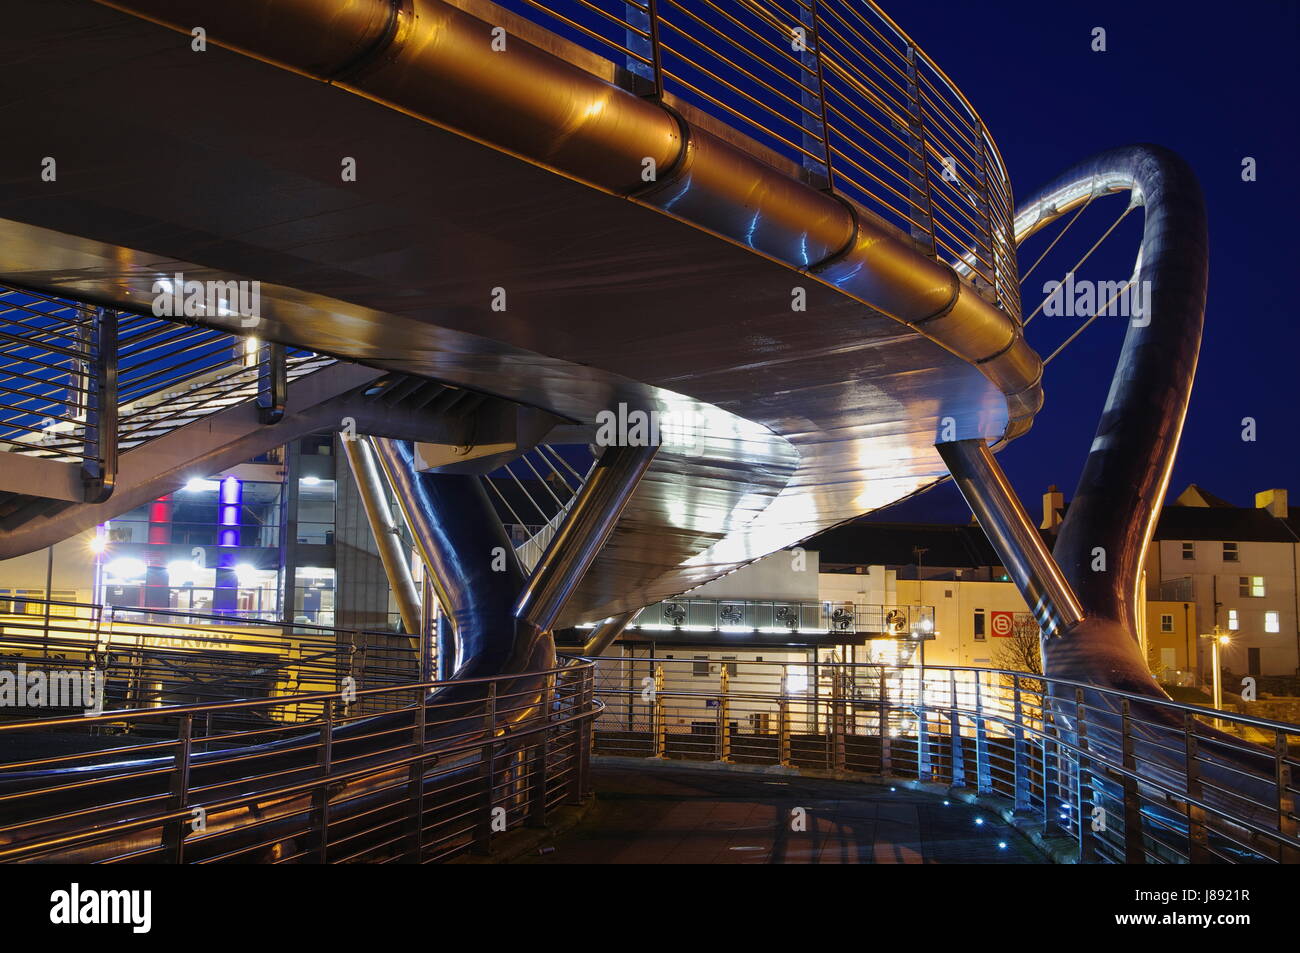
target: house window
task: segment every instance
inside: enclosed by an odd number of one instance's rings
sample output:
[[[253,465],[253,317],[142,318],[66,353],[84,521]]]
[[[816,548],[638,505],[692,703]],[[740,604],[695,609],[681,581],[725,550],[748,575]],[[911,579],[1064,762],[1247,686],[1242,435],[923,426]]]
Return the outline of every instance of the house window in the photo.
[[[1254,576],[1252,577],[1239,577],[1239,595],[1245,597],[1261,598],[1266,595],[1264,577]]]
[[[985,611],[982,609],[974,609],[974,641],[984,641],[986,637],[985,630]]]
[[[708,676],[710,673],[710,664],[707,656],[695,656],[693,662],[692,675],[697,677]]]
[[[1228,609],[1228,628],[1232,631],[1237,631],[1239,628],[1239,617],[1238,610],[1234,609]]]
[[[1280,633],[1280,614],[1276,611],[1267,611],[1265,614],[1265,633]]]
[[[1182,542],[1182,559],[1187,560],[1191,560],[1195,558],[1195,547],[1193,542]]]
[[[1239,561],[1238,543],[1234,542],[1225,542],[1222,544],[1223,550],[1222,557],[1224,562],[1235,562]]]
[[[1160,631],[1163,633],[1170,633],[1174,632],[1173,614],[1162,614],[1160,618]]]

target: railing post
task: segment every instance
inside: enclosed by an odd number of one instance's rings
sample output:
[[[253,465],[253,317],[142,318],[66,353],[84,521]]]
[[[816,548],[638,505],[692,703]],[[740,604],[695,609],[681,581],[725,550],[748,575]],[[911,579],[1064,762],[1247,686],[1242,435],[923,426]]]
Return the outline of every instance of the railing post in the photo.
[[[655,667],[655,687],[653,713],[654,757],[662,759],[667,757],[666,742],[666,728],[663,703],[662,698],[664,682],[664,671],[661,664]]]
[[[729,674],[725,660],[721,665],[720,680],[720,693],[717,718],[718,746],[718,760],[723,763],[730,763],[729,700]]]
[[[424,804],[424,771],[425,763],[424,754],[426,743],[426,706],[424,702],[424,689],[421,688],[415,711],[414,735],[413,740],[416,758],[409,767],[407,795],[411,811],[409,841],[405,862],[419,864],[422,859]]]
[[[934,772],[930,749],[928,725],[928,711],[923,704],[912,708],[917,720],[917,780],[933,780]]]
[[[265,341],[258,350],[257,359],[258,388],[256,401],[259,422],[263,424],[273,424],[283,419],[287,402],[287,391],[288,385],[285,349],[283,344]]]
[[[907,217],[912,220],[910,231],[912,238],[920,242],[931,257],[937,256],[938,252],[932,189],[929,173],[924,119],[920,89],[921,83],[917,61],[917,50],[909,43],[906,54],[907,70],[907,87],[909,119],[908,128],[916,155],[909,156],[910,202]],[[925,219],[928,223],[928,234],[924,227],[917,224],[912,216],[922,207],[923,199]]]
[[[1215,860],[1208,848],[1208,836],[1205,824],[1205,813],[1203,808],[1193,803],[1193,799],[1199,801],[1202,795],[1199,765],[1199,747],[1197,739],[1197,723],[1192,712],[1184,712],[1185,750],[1185,813],[1188,824],[1188,857],[1190,864],[1211,863]]]
[[[836,771],[844,771],[846,767],[845,735],[846,731],[845,702],[845,676],[842,668],[834,668],[832,678],[833,693],[831,714],[832,748],[832,769]]]
[[[320,768],[321,780],[312,795],[314,820],[317,833],[317,855],[319,864],[328,864],[329,826],[329,778],[332,768],[332,744],[334,724],[334,709],[333,700],[328,700],[326,704],[320,732],[318,764]]]
[[[879,710],[878,724],[880,751],[880,768],[882,776],[890,776],[892,772],[892,763],[891,740],[889,729],[889,714],[888,691],[883,664],[878,670],[879,700]]]
[[[985,720],[982,705],[981,672],[974,673],[976,710],[975,724],[976,738],[976,782],[977,792],[983,794],[992,792],[992,782],[988,748],[987,726]]]
[[[169,806],[171,812],[180,812],[189,807],[188,794],[192,750],[193,714],[187,713],[182,718],[178,727],[178,742],[174,769],[171,778]],[[166,862],[178,864],[184,863],[184,848],[185,830],[190,818],[182,815],[166,823],[163,847]]]
[[[1146,864],[1140,798],[1135,774],[1136,762],[1132,732],[1131,704],[1129,699],[1123,698],[1121,702],[1121,730],[1122,762],[1125,772],[1122,783],[1124,810],[1125,864]]]
[[[1092,811],[1085,810],[1085,805],[1094,805],[1090,796],[1085,794],[1085,790],[1092,787],[1089,759],[1084,755],[1087,739],[1086,731],[1084,689],[1076,688],[1075,699],[1076,772],[1076,822],[1078,827],[1079,863],[1087,863],[1096,861],[1096,845],[1092,826],[1093,820]]]
[[[1275,730],[1275,742],[1274,746],[1275,764],[1276,806],[1278,817],[1278,833],[1294,844],[1297,838],[1297,824],[1294,816],[1295,808],[1295,799],[1291,789],[1292,772],[1288,760],[1288,747],[1286,733],[1280,730]],[[1282,845],[1279,849],[1279,861],[1283,863],[1294,863],[1300,860],[1300,852],[1293,846]]]
[[[956,675],[955,670],[950,670],[950,705],[949,716],[950,720],[951,766],[951,787],[964,787],[966,783],[966,775],[964,761],[964,751],[962,742],[960,718],[958,710],[958,697]]]
[[[478,854],[489,854],[491,850],[494,800],[494,789],[496,774],[495,736],[496,730],[496,700],[497,686],[494,680],[487,687],[483,728],[484,738],[480,751],[481,763],[480,777],[483,785],[480,795],[479,816],[475,829],[473,851]]]
[[[533,749],[528,781],[528,827],[544,827],[547,819],[547,795],[548,765],[550,749],[549,728],[553,689],[553,675],[544,676],[542,694],[540,720],[543,726],[541,731],[537,733],[537,741]]]
[[[1053,714],[1051,727],[1049,733],[1047,696],[1045,686],[1043,697],[1042,786],[1043,834],[1048,837],[1055,831],[1064,830],[1063,825],[1058,823],[1057,807],[1052,803],[1061,801],[1059,762],[1059,731]],[[1054,760],[1056,764],[1055,773],[1053,769]]]
[[[118,460],[118,421],[117,312],[100,306],[94,310],[91,329],[84,430],[85,455],[81,469],[84,503],[103,503],[111,496],[116,481]]]
[[[1031,780],[1029,772],[1029,755],[1024,724],[1024,709],[1019,675],[1013,675],[1013,710],[1014,812],[1029,811],[1031,807]]]
[[[791,762],[790,739],[790,714],[788,697],[785,693],[785,681],[783,677],[782,682],[782,694],[778,703],[778,763],[782,766],[789,766]]]
[[[594,662],[581,675],[578,692],[569,714],[577,720],[573,722],[574,765],[565,803],[572,806],[580,805],[585,797],[589,779],[594,717],[592,702],[595,666]]]

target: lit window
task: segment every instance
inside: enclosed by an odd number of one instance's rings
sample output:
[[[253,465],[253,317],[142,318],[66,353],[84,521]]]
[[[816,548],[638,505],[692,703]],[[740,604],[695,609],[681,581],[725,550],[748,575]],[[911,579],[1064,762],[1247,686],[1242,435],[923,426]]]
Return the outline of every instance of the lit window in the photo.
[[[1265,633],[1280,633],[1280,614],[1276,611],[1267,611],[1265,614]]]
[[[1228,627],[1230,631],[1237,631],[1239,628],[1239,619],[1238,610],[1234,609],[1228,609]]]
[[[1173,618],[1172,614],[1162,614],[1160,618],[1160,631],[1164,633],[1172,633],[1174,630]]]
[[[1239,595],[1245,597],[1261,598],[1266,595],[1264,577],[1255,576],[1253,577],[1239,577]]]
[[[1239,557],[1238,544],[1234,542],[1223,542],[1223,561],[1232,562],[1237,562]]]
[[[1185,560],[1191,560],[1195,558],[1195,547],[1193,542],[1182,542],[1182,558]]]

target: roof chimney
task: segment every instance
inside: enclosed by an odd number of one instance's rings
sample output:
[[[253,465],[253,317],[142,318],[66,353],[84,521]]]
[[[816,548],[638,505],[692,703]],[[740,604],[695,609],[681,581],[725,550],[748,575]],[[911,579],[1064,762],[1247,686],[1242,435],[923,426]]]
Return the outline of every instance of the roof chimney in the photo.
[[[1063,495],[1053,483],[1042,497],[1043,516],[1040,528],[1044,530],[1055,531],[1063,521],[1064,499]]]
[[[1288,493],[1286,489],[1275,488],[1255,493],[1255,507],[1266,510],[1274,517],[1285,520],[1288,516]]]

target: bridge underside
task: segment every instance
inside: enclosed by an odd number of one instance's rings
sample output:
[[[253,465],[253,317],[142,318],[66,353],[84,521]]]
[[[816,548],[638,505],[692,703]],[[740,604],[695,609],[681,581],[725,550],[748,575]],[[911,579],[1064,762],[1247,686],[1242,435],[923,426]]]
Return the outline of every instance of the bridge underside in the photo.
[[[674,595],[830,526],[922,490],[947,475],[934,446],[942,417],[956,419],[959,439],[1001,440],[1008,423],[1006,399],[978,369],[906,326],[753,250],[326,84],[216,47],[192,53],[187,37],[93,4],[57,0],[8,11],[0,55],[6,88],[36,91],[0,104],[0,119],[11,129],[43,128],[39,150],[10,149],[0,160],[0,274],[15,284],[128,309],[148,308],[155,278],[182,270],[187,279],[256,279],[263,282],[261,336],[382,368],[419,374],[548,410],[581,425],[572,436],[588,440],[596,413],[619,406],[672,411],[702,423],[697,454],[662,450],[559,623],[565,625],[630,609]],[[43,155],[58,159],[57,183],[39,178]],[[806,289],[807,311],[791,311],[793,287]],[[356,159],[356,182],[341,181],[343,158]],[[491,309],[496,288],[505,289],[505,311]]]

